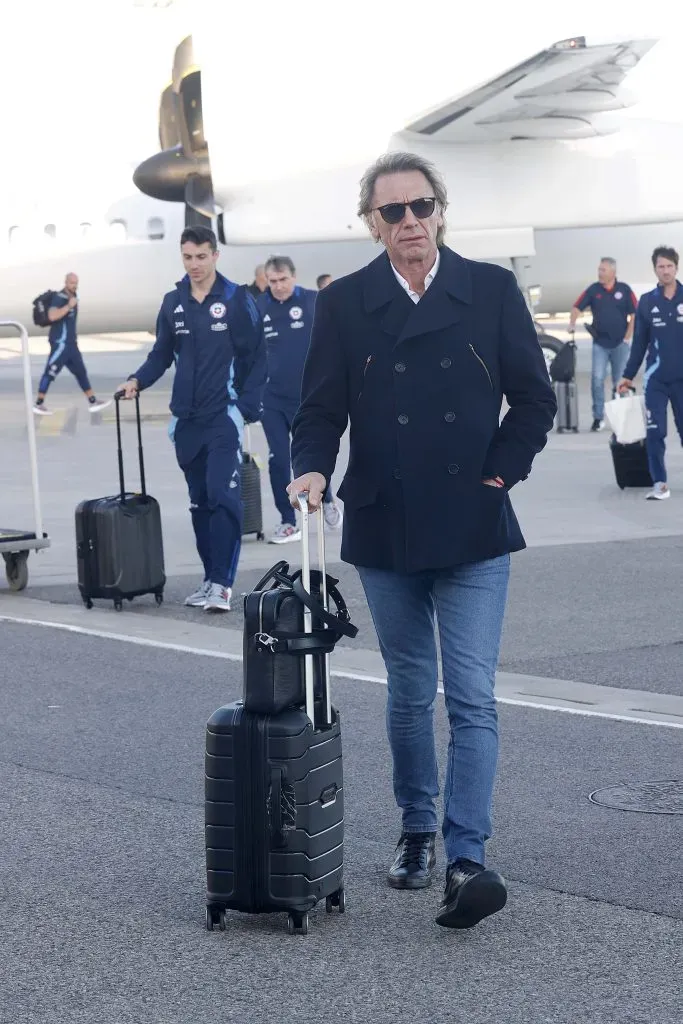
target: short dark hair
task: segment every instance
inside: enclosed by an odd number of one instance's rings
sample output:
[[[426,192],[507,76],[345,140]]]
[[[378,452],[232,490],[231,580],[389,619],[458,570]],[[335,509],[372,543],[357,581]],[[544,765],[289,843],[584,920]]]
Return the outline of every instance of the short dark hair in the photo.
[[[212,229],[202,226],[191,226],[185,228],[181,235],[180,242],[181,246],[187,242],[190,242],[196,245],[209,244],[212,252],[216,252],[218,247],[216,236]]]
[[[316,279],[316,285],[319,290],[324,281],[331,277],[331,274],[327,273],[321,273]]]
[[[295,266],[291,258],[287,256],[274,255],[269,257],[266,261],[265,266],[266,273],[270,269],[278,271],[288,270],[294,277],[296,273]]]
[[[652,254],[652,260],[653,268],[656,267],[657,261],[659,258],[663,258],[672,262],[678,267],[679,261],[679,255],[673,247],[660,246],[655,248]]]

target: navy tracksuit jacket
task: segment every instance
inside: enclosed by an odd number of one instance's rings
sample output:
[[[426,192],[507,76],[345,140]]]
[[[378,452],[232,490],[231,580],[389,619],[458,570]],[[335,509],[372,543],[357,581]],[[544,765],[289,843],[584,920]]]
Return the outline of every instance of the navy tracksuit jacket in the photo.
[[[261,321],[254,300],[244,286],[238,286],[218,273],[212,290],[201,304],[193,298],[187,274],[164,298],[157,320],[157,339],[144,364],[133,374],[142,389],[152,386],[175,361],[175,371],[170,408],[174,418],[173,436],[177,459],[187,481],[198,552],[204,567],[205,579],[229,587],[234,581],[240,550],[242,516],[239,469],[241,434],[244,421],[260,418],[262,392],[266,377],[266,355]]]
[[[309,347],[315,303],[317,295],[315,291],[296,286],[289,300],[279,301],[268,288],[257,302],[262,315],[267,354],[268,378],[264,391],[262,421],[269,448],[269,474],[275,503],[283,523],[296,524],[295,513],[288,499],[286,488],[291,479],[291,460],[290,447],[292,423],[299,406],[304,366]],[[324,500],[332,501],[332,494],[329,487]]]
[[[667,477],[664,459],[668,402],[672,404],[676,426],[683,442],[683,285],[677,281],[676,293],[668,300],[661,285],[641,296],[636,314],[634,335],[630,356],[624,371],[624,378],[633,380],[645,356],[646,364],[643,381],[645,402],[647,413],[647,435],[646,440],[650,472],[655,482],[666,482]]]

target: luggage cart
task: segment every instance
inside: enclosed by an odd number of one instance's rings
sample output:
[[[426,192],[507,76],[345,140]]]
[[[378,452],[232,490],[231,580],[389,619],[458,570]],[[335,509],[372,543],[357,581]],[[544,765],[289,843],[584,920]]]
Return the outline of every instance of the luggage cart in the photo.
[[[28,557],[30,552],[49,547],[51,542],[43,529],[38,480],[37,455],[35,427],[33,415],[33,400],[28,335],[26,328],[21,323],[14,321],[0,321],[0,327],[16,328],[21,340],[25,403],[26,403],[27,430],[33,499],[33,530],[23,530],[0,527],[0,552],[4,558],[7,581],[11,590],[22,591],[28,583]]]

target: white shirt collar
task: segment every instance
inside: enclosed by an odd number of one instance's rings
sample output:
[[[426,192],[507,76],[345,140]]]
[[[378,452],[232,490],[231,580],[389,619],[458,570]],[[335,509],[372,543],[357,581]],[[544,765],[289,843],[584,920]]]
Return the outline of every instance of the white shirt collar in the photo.
[[[399,283],[406,292],[413,302],[417,304],[421,297],[412,289],[408,281],[407,282],[391,263],[392,270]],[[425,292],[433,281],[438,271],[440,260],[440,254],[438,250],[434,264],[424,279]]]

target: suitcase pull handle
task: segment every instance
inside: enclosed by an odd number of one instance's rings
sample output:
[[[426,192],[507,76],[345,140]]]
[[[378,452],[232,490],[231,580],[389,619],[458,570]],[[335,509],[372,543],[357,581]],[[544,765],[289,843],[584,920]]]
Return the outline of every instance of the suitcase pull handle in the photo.
[[[120,492],[120,502],[125,505],[125,491],[120,412],[120,402],[124,395],[125,391],[117,391],[114,396],[115,400],[117,443],[117,449]],[[135,393],[136,422],[137,428],[139,465],[141,492],[143,497],[147,497],[144,465],[144,461],[141,432],[141,422],[139,400],[139,394]]]

